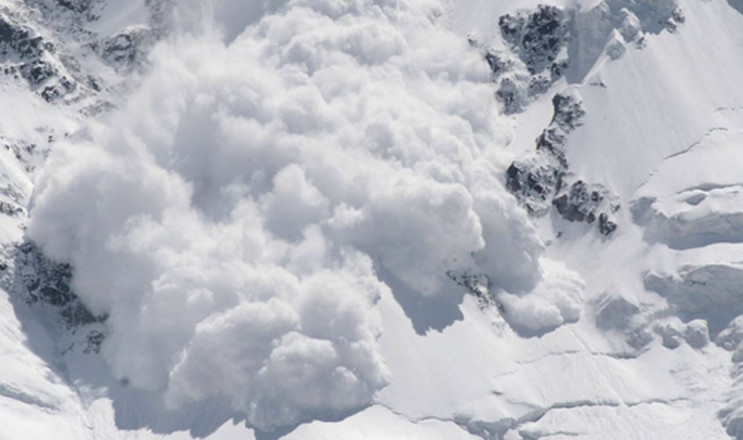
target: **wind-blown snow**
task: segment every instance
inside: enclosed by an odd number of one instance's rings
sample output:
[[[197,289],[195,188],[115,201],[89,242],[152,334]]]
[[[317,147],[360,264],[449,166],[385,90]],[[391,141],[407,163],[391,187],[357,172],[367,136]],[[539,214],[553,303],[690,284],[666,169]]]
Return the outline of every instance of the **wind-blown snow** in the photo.
[[[228,11],[241,9],[236,1],[217,5],[214,23],[191,25],[193,14],[182,13],[184,29],[153,50],[151,71],[124,108],[58,146],[37,182],[27,234],[49,257],[74,265],[73,288],[94,314],[107,315],[110,332],[102,351],[115,376],[137,387],[160,391],[171,408],[216,396],[227,397],[255,428],[271,430],[316,418],[334,418],[366,406],[391,377],[376,341],[382,330],[375,302],[389,289],[378,268],[422,296],[450,295],[460,288],[447,278],[447,271],[483,272],[495,287],[511,292],[505,305],[516,323],[540,331],[579,319],[582,283],[576,274],[557,264],[541,270],[544,248],[528,218],[500,183],[509,155],[500,148],[506,141],[488,70],[478,53],[439,22],[442,10],[434,0],[351,1],[295,0],[243,30]]]

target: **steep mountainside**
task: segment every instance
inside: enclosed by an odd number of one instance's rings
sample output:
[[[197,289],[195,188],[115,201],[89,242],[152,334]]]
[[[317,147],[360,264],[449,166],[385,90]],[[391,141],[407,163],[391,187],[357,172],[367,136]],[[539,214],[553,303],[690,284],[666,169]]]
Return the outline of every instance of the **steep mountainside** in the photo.
[[[0,0],[0,225],[0,439],[499,439],[743,439],[743,61],[743,3],[739,0],[254,0]]]

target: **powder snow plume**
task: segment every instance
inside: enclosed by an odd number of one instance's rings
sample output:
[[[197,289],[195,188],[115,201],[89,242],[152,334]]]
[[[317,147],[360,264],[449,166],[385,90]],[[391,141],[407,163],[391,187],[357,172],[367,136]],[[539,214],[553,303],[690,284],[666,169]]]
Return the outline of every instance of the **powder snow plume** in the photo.
[[[446,295],[458,287],[445,275],[453,270],[485,274],[494,288],[510,292],[505,307],[514,309],[513,319],[539,329],[577,320],[582,284],[577,275],[551,262],[542,271],[544,247],[525,213],[502,186],[503,171],[511,158],[504,150],[508,133],[494,99],[490,73],[478,52],[440,23],[441,5],[432,0],[295,0],[284,3],[207,2],[177,6],[172,35],[153,49],[147,74],[123,108],[91,123],[56,149],[38,180],[27,234],[50,258],[73,264],[73,288],[93,313],[107,315],[110,334],[101,349],[115,376],[137,387],[162,392],[166,404],[174,408],[213,397],[227,397],[235,410],[245,413],[249,424],[266,431],[318,418],[333,418],[365,407],[391,378],[376,341],[383,330],[375,302],[390,291],[382,272],[423,296]]]

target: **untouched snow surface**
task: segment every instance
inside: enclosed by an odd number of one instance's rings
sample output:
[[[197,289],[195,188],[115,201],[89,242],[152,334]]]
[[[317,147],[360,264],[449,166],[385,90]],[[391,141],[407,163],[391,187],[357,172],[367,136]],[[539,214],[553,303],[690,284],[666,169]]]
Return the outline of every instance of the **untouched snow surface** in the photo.
[[[736,0],[485,1],[481,0],[100,1],[4,0],[0,4],[2,58],[0,141],[0,239],[3,245],[0,299],[0,440],[29,439],[503,439],[743,439],[743,126],[743,6]],[[530,215],[505,186],[510,164],[541,151],[553,188],[529,188],[544,195],[545,209]],[[570,215],[551,207],[561,191],[577,182],[596,191],[569,199],[573,212],[592,206],[610,207],[611,220]],[[569,98],[569,111],[553,103],[556,95]]]

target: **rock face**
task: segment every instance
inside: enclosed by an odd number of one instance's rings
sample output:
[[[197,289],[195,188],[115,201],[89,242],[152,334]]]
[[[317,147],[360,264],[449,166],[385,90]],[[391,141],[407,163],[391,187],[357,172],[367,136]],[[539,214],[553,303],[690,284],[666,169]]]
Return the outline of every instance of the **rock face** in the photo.
[[[560,178],[560,171],[547,160],[540,156],[534,156],[525,159],[513,162],[507,170],[506,183],[507,188],[513,193],[528,212],[533,215],[543,215],[549,210],[551,198]]]
[[[547,70],[558,73],[564,68],[565,61],[556,61],[567,43],[569,34],[569,23],[567,15],[563,10],[555,6],[540,5],[537,10],[529,14],[522,11],[513,15],[507,14],[499,18],[500,30],[504,40],[512,44],[514,50],[527,67],[528,71],[533,75],[539,74]]]
[[[54,43],[41,36],[31,27],[16,21],[9,16],[0,14],[0,53],[5,61],[2,70],[5,75],[26,80],[31,88],[36,91],[46,100],[50,102],[55,101],[73,92],[77,86],[76,82],[67,71],[60,58],[58,49]]]
[[[90,313],[71,289],[72,268],[67,264],[55,263],[49,260],[31,243],[24,243],[18,247],[15,253],[14,274],[14,291],[29,304],[40,303],[52,306],[59,310],[65,325],[69,327],[77,327],[92,323],[105,321],[105,317],[97,317]]]
[[[536,140],[536,151],[526,158],[513,162],[507,170],[506,186],[517,198],[530,214],[541,216],[547,213],[551,205],[554,196],[561,186],[568,170],[568,165],[565,156],[565,144],[568,133],[578,126],[585,113],[578,99],[574,96],[557,94],[553,99],[554,112],[552,121],[549,125]]]
[[[101,56],[108,62],[116,66],[130,66],[135,63],[140,53],[140,46],[138,43],[143,37],[140,32],[130,31],[104,40],[101,45]]]
[[[577,95],[565,93],[556,95],[552,100],[554,111],[552,122],[536,140],[536,151],[531,155],[512,163],[506,171],[506,186],[531,215],[544,216],[554,207],[558,215],[569,222],[584,222],[590,224],[597,224],[598,231],[605,236],[611,235],[618,227],[612,216],[621,208],[616,197],[610,191],[599,184],[589,184],[572,176],[566,156],[565,148],[569,133],[580,126],[585,115],[580,99]]]
[[[611,60],[622,58],[629,43],[639,48],[645,47],[645,34],[655,34],[663,31],[674,32],[686,19],[676,0],[651,1],[605,0],[585,9],[562,8],[552,5],[540,5],[533,9],[523,9],[501,16],[497,23],[503,40],[508,46],[507,50],[486,50],[484,56],[491,68],[494,80],[500,83],[496,95],[508,114],[520,113],[537,97],[547,92],[554,83],[562,78],[567,78],[570,83],[581,82],[594,64],[604,54]]]
[[[107,70],[106,65],[118,72],[132,70],[143,63],[147,52],[162,34],[165,26],[163,16],[168,7],[168,1],[146,0],[149,20],[145,23],[125,27],[111,36],[98,33],[96,26],[106,12],[106,2],[99,0],[28,0],[23,6],[29,10],[10,8],[0,9],[0,72],[11,79],[25,80],[30,88],[49,103],[79,104],[84,102],[90,107],[101,107],[99,95],[117,75]]]
[[[519,11],[513,14],[507,14],[499,18],[499,28],[504,41],[510,44],[510,53],[487,52],[485,57],[495,78],[504,75],[495,96],[503,103],[506,113],[512,114],[520,112],[531,99],[546,92],[555,81],[562,77],[568,64],[566,47],[569,41],[569,18],[566,12],[555,6],[541,5],[533,11]]]
[[[581,180],[577,180],[568,187],[563,189],[553,201],[553,205],[561,217],[571,222],[585,222],[591,224],[598,220],[597,225],[600,233],[604,235],[610,235],[617,227],[611,216],[619,210],[620,206],[611,193],[600,184],[588,184]]]

